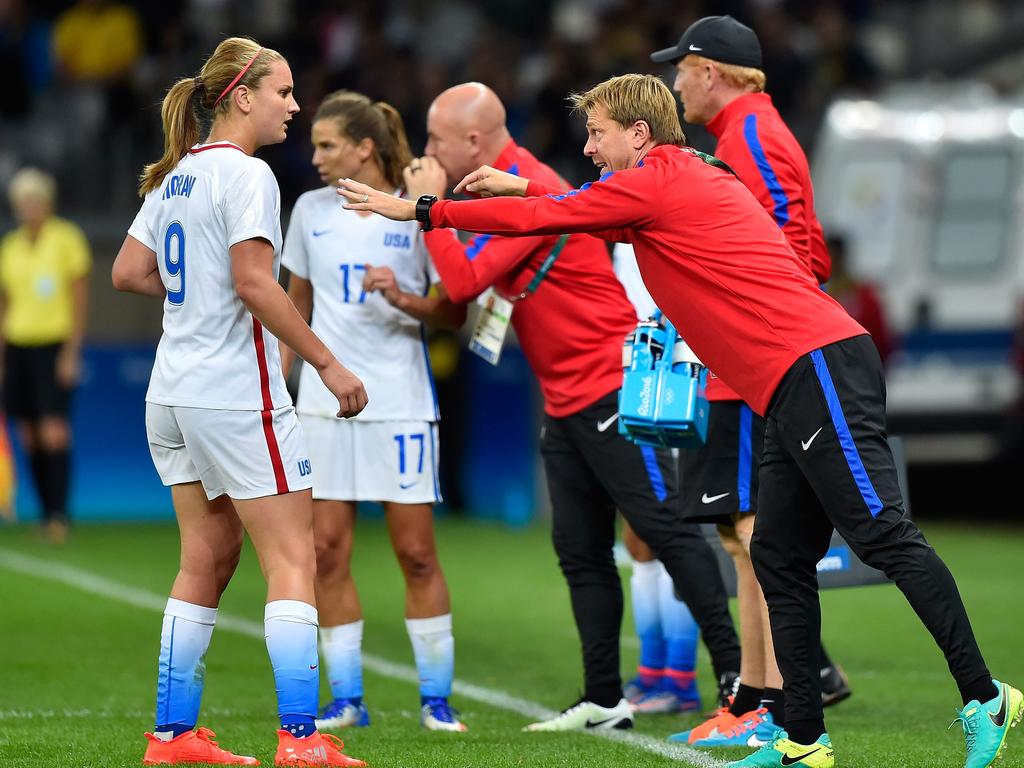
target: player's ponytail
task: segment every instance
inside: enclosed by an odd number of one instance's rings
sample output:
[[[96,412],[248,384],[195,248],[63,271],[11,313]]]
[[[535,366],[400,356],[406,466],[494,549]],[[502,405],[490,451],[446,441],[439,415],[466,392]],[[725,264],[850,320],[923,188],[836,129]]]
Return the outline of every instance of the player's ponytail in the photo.
[[[383,115],[387,130],[389,140],[382,145],[378,145],[381,158],[382,169],[390,184],[395,187],[400,187],[403,182],[403,170],[412,161],[413,157],[406,133],[401,115],[392,105],[382,101],[377,101],[374,105]]]
[[[412,155],[401,116],[393,106],[381,101],[373,102],[363,94],[345,90],[339,90],[327,95],[312,119],[314,123],[324,119],[334,119],[340,134],[357,144],[367,138],[373,140],[374,158],[388,183],[395,189],[403,185],[403,169],[412,161]]]
[[[195,99],[198,89],[197,78],[184,78],[177,81],[170,89],[163,100],[161,111],[164,135],[164,151],[162,156],[157,162],[146,165],[141,175],[139,189],[140,196],[144,196],[161,184],[164,178],[199,139],[200,126],[196,108]]]
[[[142,197],[159,186],[167,175],[199,139],[203,125],[219,117],[228,115],[233,104],[230,94],[236,88],[242,86],[253,88],[269,73],[273,62],[284,59],[279,53],[271,49],[263,48],[255,41],[248,38],[232,37],[222,41],[206,62],[197,77],[180,79],[170,89],[163,100],[161,113],[164,135],[164,153],[157,162],[145,166],[140,178],[139,193]]]

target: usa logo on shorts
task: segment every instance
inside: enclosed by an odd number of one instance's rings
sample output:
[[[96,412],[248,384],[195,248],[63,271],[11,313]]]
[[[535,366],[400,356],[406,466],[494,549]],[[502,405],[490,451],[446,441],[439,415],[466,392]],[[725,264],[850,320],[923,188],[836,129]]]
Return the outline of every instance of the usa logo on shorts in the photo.
[[[307,476],[311,474],[311,464],[309,458],[301,459],[297,462],[300,476]]]

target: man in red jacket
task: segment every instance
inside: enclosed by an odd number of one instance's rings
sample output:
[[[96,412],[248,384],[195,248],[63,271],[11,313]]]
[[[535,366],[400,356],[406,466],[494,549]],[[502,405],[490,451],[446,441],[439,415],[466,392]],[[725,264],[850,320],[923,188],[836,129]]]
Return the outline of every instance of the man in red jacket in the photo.
[[[766,79],[761,67],[761,47],[755,31],[728,16],[708,16],[691,24],[675,46],[650,54],[655,63],[672,62],[677,70],[673,88],[681,97],[686,122],[703,125],[718,139],[715,157],[727,164],[767,211],[820,285],[829,279],[830,258],[814,208],[814,198],[807,158],[764,90]],[[774,653],[766,603],[754,572],[749,552],[758,500],[758,468],[764,442],[764,420],[711,370],[706,393],[711,404],[707,440],[701,447],[679,452],[681,512],[687,521],[716,523],[723,545],[736,566],[741,648],[740,684],[730,706],[695,728],[668,738],[704,747],[735,747],[760,746],[784,719],[783,681]],[[823,705],[830,705],[850,695],[843,672],[822,654],[821,673]]]
[[[619,661],[619,642],[623,603],[621,582],[613,557],[615,509],[619,510],[663,563],[698,622],[719,679],[733,677],[739,665],[739,648],[720,574],[715,573],[715,555],[697,527],[679,521],[675,470],[670,453],[632,444],[617,432],[617,393],[622,381],[622,346],[625,335],[636,326],[635,312],[613,270],[605,243],[584,234],[563,240],[556,234],[514,238],[479,235],[463,245],[452,230],[435,229],[425,234],[425,241],[442,282],[453,301],[470,301],[492,285],[498,297],[511,301],[511,321],[524,354],[538,378],[545,402],[541,448],[553,510],[552,537],[570,595],[583,650],[585,682],[582,698],[553,719],[528,726],[529,730],[562,730],[586,727],[623,728],[632,725],[632,710],[622,694]],[[427,157],[414,161],[404,175],[409,195],[438,194],[484,163],[564,190],[566,186],[556,173],[510,139],[503,104],[489,87],[469,82],[441,93],[429,108]]]
[[[396,220],[419,220],[427,230],[440,225],[509,236],[587,231],[608,240],[632,242],[642,276],[652,296],[701,359],[767,422],[760,476],[760,504],[750,553],[769,607],[773,639],[785,686],[786,722],[763,747],[734,766],[834,768],[833,747],[824,727],[818,677],[820,614],[815,566],[827,550],[834,525],[861,559],[896,582],[945,655],[965,705],[959,714],[967,738],[968,768],[986,768],[997,758],[1010,726],[1024,714],[1024,693],[990,677],[951,573],[904,511],[894,461],[886,439],[884,378],[878,354],[865,330],[820,289],[808,266],[792,251],[775,221],[740,180],[699,153],[684,148],[673,94],[657,77],[624,74],[573,97],[574,106],[587,116],[588,139],[584,151],[602,172],[599,181],[568,192],[486,167],[474,171],[455,190],[524,197],[455,201],[420,198],[415,204],[346,179],[338,189],[348,209],[375,211]]]

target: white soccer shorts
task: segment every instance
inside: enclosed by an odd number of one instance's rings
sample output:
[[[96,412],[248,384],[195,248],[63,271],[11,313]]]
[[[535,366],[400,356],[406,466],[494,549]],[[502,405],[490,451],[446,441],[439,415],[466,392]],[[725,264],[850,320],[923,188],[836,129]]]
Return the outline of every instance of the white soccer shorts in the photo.
[[[312,488],[312,468],[302,428],[291,405],[271,411],[219,410],[146,403],[146,423],[150,449],[154,464],[163,484],[167,486],[200,480],[210,500],[224,494],[237,499],[250,499]]]
[[[436,423],[421,421],[358,421],[299,415],[315,471],[312,497],[327,500],[392,502],[408,504],[435,503],[441,501],[438,476],[438,435]]]

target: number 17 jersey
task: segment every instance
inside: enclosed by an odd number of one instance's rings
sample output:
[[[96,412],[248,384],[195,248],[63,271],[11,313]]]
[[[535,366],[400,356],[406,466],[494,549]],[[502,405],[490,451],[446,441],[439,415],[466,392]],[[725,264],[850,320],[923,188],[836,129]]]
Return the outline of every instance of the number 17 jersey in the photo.
[[[311,283],[313,291],[312,328],[345,366],[362,380],[369,397],[368,406],[354,418],[359,421],[385,421],[394,420],[435,421],[439,418],[423,326],[418,320],[390,305],[380,293],[362,290],[367,265],[390,267],[402,291],[425,296],[432,283],[440,282],[423,242],[418,222],[394,222],[375,214],[365,215],[344,209],[334,187],[325,187],[300,195],[293,209],[284,246],[283,264],[293,273]],[[332,416],[338,405],[310,365],[302,365],[296,407],[299,415]]]
[[[277,182],[268,166],[227,141],[193,147],[156,189],[149,192],[128,233],[155,252],[160,275],[167,292],[164,304],[163,327],[146,400],[161,405],[233,410],[271,410],[292,404],[281,371],[278,340],[253,317],[236,293],[231,272],[230,246],[256,237],[268,241],[274,249],[273,270],[277,277],[281,253],[280,196]]]

